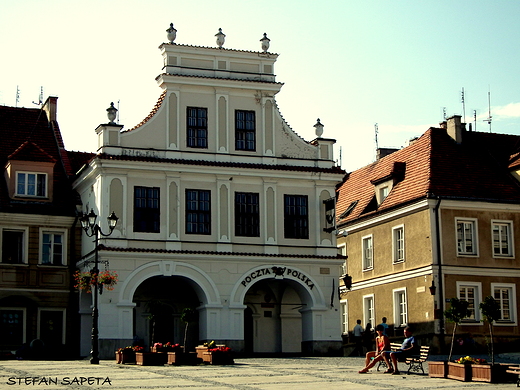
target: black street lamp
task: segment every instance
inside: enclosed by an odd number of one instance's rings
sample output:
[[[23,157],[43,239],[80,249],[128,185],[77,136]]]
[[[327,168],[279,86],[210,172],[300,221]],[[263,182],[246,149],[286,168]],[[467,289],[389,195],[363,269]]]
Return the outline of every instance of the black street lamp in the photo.
[[[98,341],[99,337],[98,320],[99,316],[98,305],[98,298],[99,286],[97,278],[99,274],[98,243],[99,235],[106,236],[111,235],[116,225],[119,218],[115,214],[114,212],[107,218],[110,231],[107,234],[103,233],[100,227],[96,222],[97,217],[92,208],[89,214],[83,214],[80,219],[81,225],[88,237],[95,237],[95,245],[94,250],[95,254],[94,261],[94,267],[91,271],[91,275],[96,278],[94,284],[92,317],[93,321],[92,330],[92,343],[90,364],[99,364],[99,345]]]

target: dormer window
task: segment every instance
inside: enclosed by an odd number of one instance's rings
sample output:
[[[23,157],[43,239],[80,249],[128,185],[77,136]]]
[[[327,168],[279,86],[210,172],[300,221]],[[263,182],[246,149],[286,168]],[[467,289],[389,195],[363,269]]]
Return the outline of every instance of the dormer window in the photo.
[[[47,174],[43,173],[25,172],[17,172],[16,177],[16,196],[42,197],[47,197]]]
[[[383,202],[386,197],[387,197],[389,192],[389,187],[387,186],[385,186],[379,189],[380,193],[380,201],[379,203]]]

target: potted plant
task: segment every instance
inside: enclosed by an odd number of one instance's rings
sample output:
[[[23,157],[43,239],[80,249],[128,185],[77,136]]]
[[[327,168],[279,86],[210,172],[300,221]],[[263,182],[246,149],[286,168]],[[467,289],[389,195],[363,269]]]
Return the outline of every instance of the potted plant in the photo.
[[[214,365],[234,364],[234,362],[231,348],[224,346],[219,346],[215,348],[209,348],[207,352],[203,352],[203,362]]]
[[[127,346],[123,348],[119,348],[116,352],[116,362],[119,364],[131,363],[135,363],[136,362],[135,357],[135,352],[132,346]]]
[[[215,348],[216,346],[216,345],[215,341],[211,341],[209,342],[203,343],[203,345],[200,345],[196,347],[197,358],[202,359],[203,359],[203,353],[207,351],[210,348]]]
[[[114,271],[109,270],[105,270],[100,272],[97,276],[97,281],[101,288],[100,291],[100,294],[103,289],[103,287],[110,291],[112,291],[117,283],[118,281],[118,274]]]
[[[490,335],[490,342],[488,343],[489,353],[491,360],[491,364],[478,364],[472,366],[472,377],[474,381],[490,382],[507,381],[509,375],[506,373],[507,365],[495,364],[494,357],[494,345],[493,322],[500,319],[500,304],[491,296],[487,296],[479,306],[480,310],[485,321],[488,322]]]
[[[469,302],[455,298],[450,298],[450,308],[444,311],[444,315],[447,320],[454,323],[449,356],[447,362],[445,361],[429,362],[429,376],[434,377],[446,377],[465,381],[470,380],[464,370],[464,366],[451,361],[452,357],[453,349],[457,327],[463,319],[467,317],[471,314],[468,308]]]
[[[73,275],[75,282],[74,286],[76,289],[85,291],[87,293],[91,293],[92,280],[92,276],[90,272],[80,272],[78,269]]]

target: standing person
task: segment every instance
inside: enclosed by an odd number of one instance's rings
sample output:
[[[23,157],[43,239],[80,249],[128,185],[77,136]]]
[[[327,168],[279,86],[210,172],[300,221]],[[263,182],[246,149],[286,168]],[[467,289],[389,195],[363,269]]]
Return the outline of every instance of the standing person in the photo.
[[[397,364],[398,360],[402,360],[407,357],[416,353],[417,345],[411,328],[408,325],[404,330],[404,336],[406,337],[402,344],[401,348],[397,351],[385,351],[385,355],[390,357],[393,365],[394,369],[393,375],[400,375]]]
[[[369,369],[373,367],[376,363],[383,359],[384,359],[384,351],[390,350],[390,342],[388,337],[383,334],[384,328],[381,324],[376,326],[376,331],[377,335],[376,339],[376,351],[367,352],[365,362],[365,367],[358,373],[367,373]],[[394,370],[388,365],[389,369],[386,371],[391,372]]]
[[[363,329],[361,325],[361,321],[359,318],[356,325],[353,330],[355,345],[355,351],[357,351],[359,357],[363,355]]]
[[[364,347],[365,347],[367,353],[373,350],[373,345],[375,337],[374,333],[372,331],[372,327],[371,323],[367,323],[366,327],[363,334],[364,343]]]
[[[388,336],[388,335],[387,331],[389,327],[387,323],[385,322],[387,322],[387,318],[386,317],[382,317],[382,323],[379,325],[382,325],[384,329],[384,335],[387,336]]]

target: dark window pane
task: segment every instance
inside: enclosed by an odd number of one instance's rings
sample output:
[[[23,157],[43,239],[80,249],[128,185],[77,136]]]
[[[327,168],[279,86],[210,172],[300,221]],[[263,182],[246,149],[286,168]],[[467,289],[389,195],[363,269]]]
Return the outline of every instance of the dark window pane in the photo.
[[[255,111],[249,111],[237,110],[235,113],[235,141],[237,150],[247,150],[252,151],[256,150],[255,131],[256,131],[255,122]]]
[[[207,109],[203,108],[187,107],[187,146],[195,148],[208,148],[207,137]]]
[[[260,237],[259,222],[259,193],[237,193],[235,195],[235,236]]]
[[[211,234],[211,218],[210,195],[210,191],[206,190],[186,190],[186,233],[191,234]]]
[[[159,199],[160,193],[159,188],[153,187],[134,187],[134,232],[145,232],[158,233],[160,230],[160,214]]]
[[[309,239],[308,216],[308,197],[301,195],[284,195],[284,238]]]

